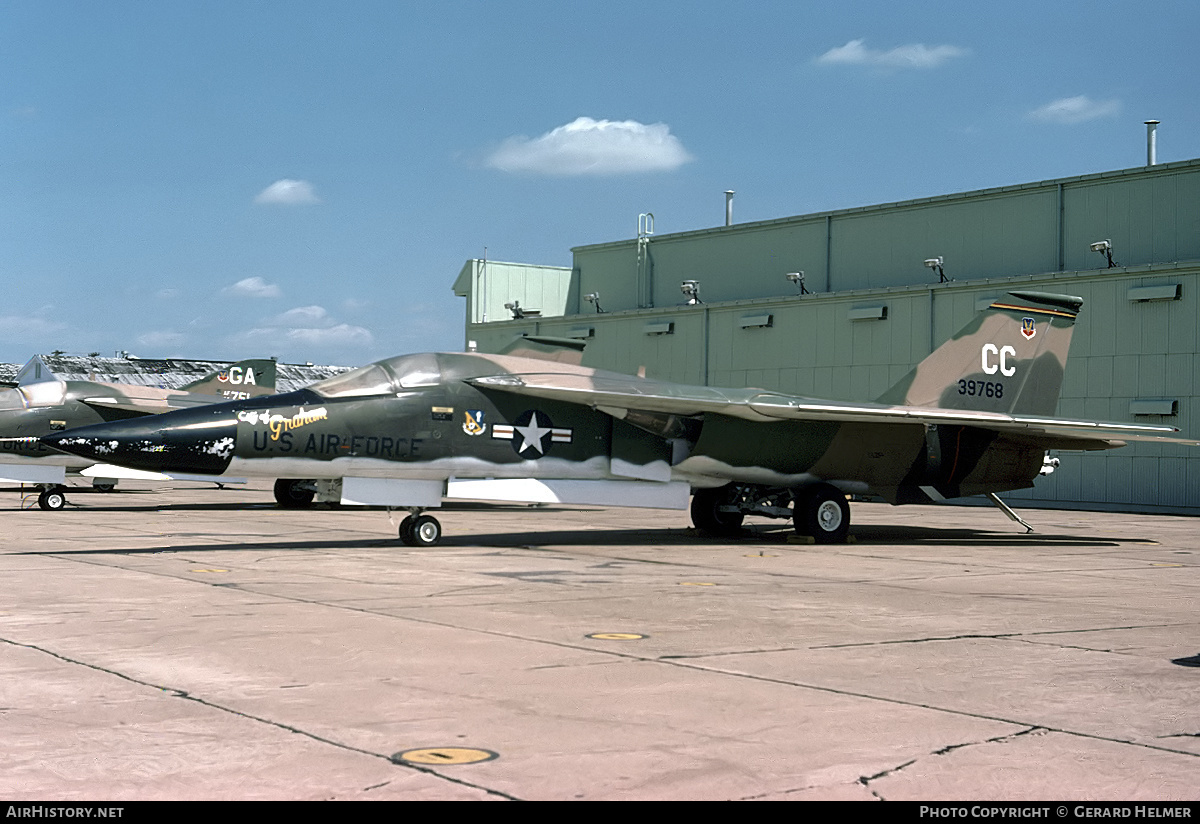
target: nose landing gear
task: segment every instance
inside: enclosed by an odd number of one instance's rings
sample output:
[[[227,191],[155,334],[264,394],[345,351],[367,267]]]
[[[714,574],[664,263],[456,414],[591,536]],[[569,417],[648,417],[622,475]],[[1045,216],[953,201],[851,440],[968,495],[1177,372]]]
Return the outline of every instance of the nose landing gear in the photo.
[[[63,509],[66,504],[66,498],[62,489],[58,487],[44,489],[38,496],[38,505],[42,510],[55,511]]]
[[[432,516],[421,514],[419,510],[415,510],[402,520],[399,527],[399,538],[406,546],[421,547],[428,547],[437,545],[440,541],[442,536],[442,528],[440,522]]]

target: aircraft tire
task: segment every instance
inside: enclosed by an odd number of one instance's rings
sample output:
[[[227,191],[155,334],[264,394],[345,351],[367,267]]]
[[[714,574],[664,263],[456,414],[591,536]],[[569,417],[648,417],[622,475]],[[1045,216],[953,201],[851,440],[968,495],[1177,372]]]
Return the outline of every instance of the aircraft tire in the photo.
[[[697,489],[693,494],[690,511],[692,522],[697,529],[714,536],[730,537],[740,535],[744,517],[742,513],[719,512],[719,507],[726,502],[728,487]]]
[[[307,481],[288,479],[278,479],[274,485],[274,496],[279,505],[284,508],[304,508],[311,505],[315,496],[315,491],[298,486]]]
[[[416,519],[414,515],[408,515],[401,521],[398,531],[398,537],[405,545],[412,546],[416,546],[412,532],[414,523]]]
[[[55,511],[63,509],[66,504],[66,499],[64,494],[58,489],[43,490],[38,497],[38,504],[41,509],[49,511]]]
[[[845,543],[849,533],[850,519],[850,510],[844,494],[835,487],[827,484],[822,484],[799,489],[794,492],[793,519],[795,530],[798,534],[811,536],[816,543]]]
[[[106,493],[114,491],[116,487],[116,484],[93,484],[93,490],[99,492]]]
[[[417,546],[428,547],[437,545],[440,541],[442,536],[442,528],[439,521],[431,515],[421,515],[414,520],[410,530],[411,540],[411,546]]]

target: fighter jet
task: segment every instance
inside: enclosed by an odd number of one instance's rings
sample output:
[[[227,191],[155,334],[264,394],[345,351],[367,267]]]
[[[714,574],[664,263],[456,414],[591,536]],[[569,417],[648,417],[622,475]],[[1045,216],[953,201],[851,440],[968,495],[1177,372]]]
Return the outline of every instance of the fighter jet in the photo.
[[[0,480],[41,485],[38,501],[42,509],[55,510],[64,508],[66,501],[62,486],[68,473],[93,478],[93,487],[105,491],[113,488],[119,478],[138,477],[135,472],[54,450],[39,442],[40,436],[81,426],[140,417],[171,410],[275,393],[276,365],[272,359],[250,359],[213,372],[177,390],[116,383],[29,378],[12,387],[0,389]],[[182,480],[211,480],[207,478],[171,477]],[[29,375],[28,366],[20,374]]]
[[[410,509],[398,536],[409,545],[434,545],[442,538],[441,525],[424,511],[456,498],[675,508],[690,508],[694,525],[708,534],[738,535],[747,514],[792,519],[796,531],[820,542],[844,542],[851,522],[847,494],[876,496],[896,505],[986,494],[1014,518],[995,493],[1028,487],[1048,467],[1047,450],[1093,450],[1117,447],[1130,440],[1186,441],[1175,428],[1054,418],[1071,335],[1083,299],[1039,292],[1014,292],[992,304],[874,403],[825,401],[758,389],[682,385],[580,366],[582,343],[528,338],[504,354],[461,353],[408,355],[377,362],[292,393],[94,426],[44,437],[45,444],[80,455],[145,470],[272,476],[281,506],[305,506],[318,493],[324,500]]]

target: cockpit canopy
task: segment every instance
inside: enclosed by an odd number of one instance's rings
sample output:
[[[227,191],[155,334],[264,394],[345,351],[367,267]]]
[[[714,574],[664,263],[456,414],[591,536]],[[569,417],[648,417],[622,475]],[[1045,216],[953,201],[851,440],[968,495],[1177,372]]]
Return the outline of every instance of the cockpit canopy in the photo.
[[[16,388],[0,388],[0,411],[5,410],[13,410],[26,408],[25,398]]]
[[[68,386],[65,382],[54,380],[27,384],[17,387],[15,391],[22,397],[24,405],[28,408],[57,406],[66,402]],[[92,385],[82,384],[87,387]]]
[[[396,357],[370,364],[314,384],[309,388],[323,397],[333,398],[395,394],[411,388],[436,385],[441,381],[441,371],[435,354],[416,354]]]

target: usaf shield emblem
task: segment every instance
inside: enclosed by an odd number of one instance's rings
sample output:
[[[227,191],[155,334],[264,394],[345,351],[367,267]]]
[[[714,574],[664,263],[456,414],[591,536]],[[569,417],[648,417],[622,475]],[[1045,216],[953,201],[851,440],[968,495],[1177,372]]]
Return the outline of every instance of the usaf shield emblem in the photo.
[[[1024,317],[1022,320],[1021,334],[1027,339],[1032,339],[1036,333],[1034,318],[1028,317]]]

